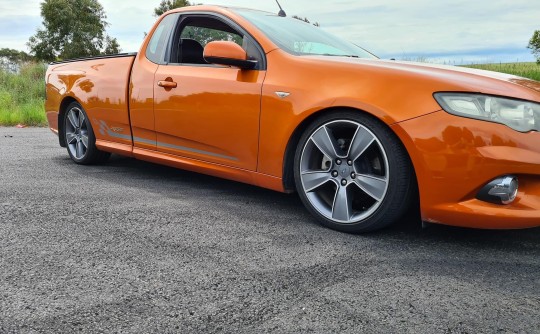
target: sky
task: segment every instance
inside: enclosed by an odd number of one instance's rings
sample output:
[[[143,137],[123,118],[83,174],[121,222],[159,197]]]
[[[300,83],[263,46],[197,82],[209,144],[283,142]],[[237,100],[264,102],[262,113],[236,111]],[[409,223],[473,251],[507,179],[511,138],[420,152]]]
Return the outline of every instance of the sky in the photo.
[[[391,58],[427,61],[452,64],[500,62],[533,61],[533,56],[526,47],[535,30],[540,30],[540,0],[453,0],[449,1],[419,0],[388,0],[368,1],[340,0],[336,1],[304,0],[279,0],[282,6],[289,16],[298,15],[320,23],[322,28],[361,46],[382,58]],[[101,0],[109,23],[108,34],[117,38],[124,52],[138,51],[145,32],[150,30],[155,20],[153,9],[159,5],[160,0]],[[0,0],[0,48],[10,48],[27,51],[26,42],[41,25],[40,0]],[[224,5],[259,9],[278,13],[278,8],[274,0],[196,0],[197,3]]]

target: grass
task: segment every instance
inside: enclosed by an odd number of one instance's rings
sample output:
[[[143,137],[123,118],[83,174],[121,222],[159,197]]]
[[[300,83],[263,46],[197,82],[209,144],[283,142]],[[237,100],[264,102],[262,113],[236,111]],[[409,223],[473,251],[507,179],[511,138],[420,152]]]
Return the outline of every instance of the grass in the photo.
[[[12,73],[0,68],[0,126],[13,126],[19,124],[23,124],[29,126],[46,126],[46,120],[44,106],[44,76],[46,69],[46,65],[39,63],[29,63],[21,65],[19,73]],[[535,80],[540,81],[540,65],[533,63],[500,63],[498,64],[484,64],[466,65],[466,67],[474,68],[506,73],[528,78]]]
[[[19,73],[13,73],[0,69],[0,125],[7,126],[22,124],[29,126],[46,126],[46,120],[44,106],[44,79],[46,68],[46,64],[29,63],[22,64]]]
[[[535,80],[540,81],[540,65],[536,63],[532,62],[525,62],[521,63],[505,63],[485,64],[481,64],[465,65],[464,67],[474,68],[479,69],[492,71],[505,73],[519,76]]]

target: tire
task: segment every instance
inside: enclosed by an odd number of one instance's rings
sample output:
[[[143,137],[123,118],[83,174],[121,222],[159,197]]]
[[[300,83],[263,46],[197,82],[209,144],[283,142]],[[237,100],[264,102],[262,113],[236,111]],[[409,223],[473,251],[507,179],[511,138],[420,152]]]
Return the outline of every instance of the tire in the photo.
[[[98,150],[95,144],[96,140],[91,124],[86,113],[80,104],[76,102],[72,102],[67,108],[67,110],[64,116],[64,133],[68,154],[75,163],[85,165],[95,164],[104,162],[110,157],[110,153]]]
[[[326,227],[343,232],[354,233],[367,232],[383,228],[397,221],[409,208],[414,193],[415,183],[414,171],[408,155],[398,138],[387,126],[376,119],[360,112],[348,111],[339,111],[323,115],[312,122],[305,130],[300,139],[295,153],[294,166],[294,175],[296,188],[303,203],[311,214],[318,218],[319,222]]]

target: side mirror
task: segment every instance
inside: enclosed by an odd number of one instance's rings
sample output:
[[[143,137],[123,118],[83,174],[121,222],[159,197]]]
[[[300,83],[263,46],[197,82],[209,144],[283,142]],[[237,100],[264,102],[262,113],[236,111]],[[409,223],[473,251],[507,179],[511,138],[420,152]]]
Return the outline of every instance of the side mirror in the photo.
[[[228,41],[214,41],[209,43],[208,43],[204,49],[204,59],[209,63],[237,67],[241,69],[251,69],[255,68],[257,64],[257,60],[248,60],[246,51],[236,43]]]

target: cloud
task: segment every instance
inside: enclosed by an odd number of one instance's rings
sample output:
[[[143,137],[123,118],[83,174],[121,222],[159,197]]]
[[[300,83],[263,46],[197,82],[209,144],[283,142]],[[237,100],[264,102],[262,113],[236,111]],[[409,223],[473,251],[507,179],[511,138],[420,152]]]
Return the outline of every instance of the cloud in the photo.
[[[372,50],[376,53],[388,54],[395,53],[427,53],[463,51],[475,48],[495,49],[500,48],[514,48],[524,50],[533,31],[539,28],[540,6],[534,1],[522,1],[516,0],[510,5],[505,1],[454,1],[450,2],[418,1],[384,1],[384,6],[366,6],[356,5],[348,10],[333,11],[327,16],[318,9],[312,9],[314,17],[321,15],[320,21],[323,27]]]
[[[134,52],[138,51],[142,42],[144,37],[144,33],[149,31],[155,22],[155,17],[152,16],[153,8],[158,5],[150,2],[138,3],[110,0],[101,1],[101,2],[107,14],[107,20],[110,24],[108,30],[108,34],[118,39],[122,49],[125,52]]]
[[[21,50],[26,50],[26,43],[31,35],[32,35],[36,32],[37,28],[41,23],[41,19],[39,16],[17,15],[0,18],[0,48],[9,48]]]
[[[425,55],[435,55],[441,58],[456,59],[465,55],[476,56],[476,51],[496,52],[487,58],[497,61],[519,54],[522,60],[533,60],[526,46],[534,30],[539,29],[540,7],[537,0],[479,0],[475,1],[463,0],[440,1],[424,0],[380,0],[376,2],[363,2],[350,0],[326,1],[300,0],[279,0],[288,15],[298,15],[320,23],[323,28],[384,57],[399,57],[404,54],[413,57],[425,57]],[[118,39],[124,51],[137,51],[142,41],[143,33],[149,31],[155,20],[152,9],[159,4],[158,0],[152,1],[134,0],[129,2],[113,0],[102,0],[110,25],[108,33]],[[40,24],[39,11],[39,0],[31,0],[23,2],[12,0],[2,0],[2,9],[0,16],[0,47],[8,47],[26,49],[24,45]],[[273,12],[277,12],[278,8],[274,1],[232,0],[208,0],[208,2],[220,5],[254,8]]]
[[[7,17],[20,15],[23,13],[28,16],[40,16],[40,2],[37,0],[29,0],[25,1],[13,0],[2,0],[2,9],[0,17]]]

